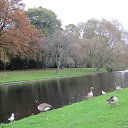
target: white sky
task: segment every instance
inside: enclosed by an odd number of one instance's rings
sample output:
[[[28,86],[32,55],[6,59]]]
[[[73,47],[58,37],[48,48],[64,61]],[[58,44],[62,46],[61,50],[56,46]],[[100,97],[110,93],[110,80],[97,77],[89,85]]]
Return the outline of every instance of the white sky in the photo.
[[[26,4],[26,8],[30,8],[42,6],[44,8],[46,8],[51,10],[59,17],[57,18],[61,20],[63,26],[70,24],[76,24],[80,22],[85,22],[90,19],[92,18],[96,18],[99,19],[104,18],[108,20],[112,20],[114,19],[118,20],[128,31],[128,0],[21,0]]]

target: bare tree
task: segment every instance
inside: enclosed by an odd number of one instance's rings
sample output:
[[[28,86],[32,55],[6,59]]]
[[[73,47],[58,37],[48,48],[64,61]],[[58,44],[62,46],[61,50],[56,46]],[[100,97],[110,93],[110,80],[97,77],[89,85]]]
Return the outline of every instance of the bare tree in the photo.
[[[58,71],[60,67],[71,65],[75,65],[78,60],[78,57],[80,60],[80,56],[79,58],[78,55],[80,52],[80,48],[76,41],[71,38],[71,36],[66,35],[62,32],[64,31],[57,31],[57,32],[50,36],[46,38],[46,40],[43,46],[44,52],[44,56],[45,54],[44,58],[46,65],[55,66],[57,67],[56,74],[57,72]]]
[[[85,28],[86,24],[83,22],[78,23],[77,25],[79,32],[80,38],[82,39],[85,32]]]

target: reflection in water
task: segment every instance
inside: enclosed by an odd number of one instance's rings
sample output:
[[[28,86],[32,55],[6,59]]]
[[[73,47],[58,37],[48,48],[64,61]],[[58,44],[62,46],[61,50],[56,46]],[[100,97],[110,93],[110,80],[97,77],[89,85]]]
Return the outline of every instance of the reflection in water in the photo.
[[[71,104],[75,102],[81,101],[86,99],[86,96],[92,86],[94,87],[94,96],[101,95],[103,89],[106,93],[107,92],[115,90],[115,86],[112,83],[116,82],[120,84],[124,87],[128,87],[128,72],[116,72],[112,73],[102,73],[77,77],[73,77],[60,79],[48,80],[24,84],[20,84],[20,85],[16,84],[12,85],[1,85],[0,88],[0,116],[0,122],[8,123],[7,119],[12,114],[10,113],[15,113],[15,116],[16,120],[35,114],[39,113],[37,106],[41,103],[45,102],[52,105],[55,109],[61,107],[65,105]]]

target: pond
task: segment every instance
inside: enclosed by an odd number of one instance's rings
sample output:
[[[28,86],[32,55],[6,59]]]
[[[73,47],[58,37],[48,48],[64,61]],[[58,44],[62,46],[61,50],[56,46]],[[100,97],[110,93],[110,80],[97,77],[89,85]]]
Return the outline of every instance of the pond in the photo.
[[[79,76],[75,77],[61,78],[57,79],[45,80],[27,83],[16,83],[8,85],[1,84],[0,87],[0,123],[8,123],[8,119],[11,114],[11,113],[15,113],[15,116],[16,120],[22,119],[22,118],[30,116],[34,114],[38,114],[39,112],[36,107],[41,103],[45,102],[50,104],[56,109],[64,106],[70,104],[81,101],[86,99],[86,96],[89,91],[90,93],[90,87],[94,86],[94,96],[101,95],[102,90],[106,92],[114,91],[116,86],[112,83],[116,82],[122,86],[124,88],[128,86],[128,71],[121,71],[119,72],[105,73],[101,73],[90,75]]]

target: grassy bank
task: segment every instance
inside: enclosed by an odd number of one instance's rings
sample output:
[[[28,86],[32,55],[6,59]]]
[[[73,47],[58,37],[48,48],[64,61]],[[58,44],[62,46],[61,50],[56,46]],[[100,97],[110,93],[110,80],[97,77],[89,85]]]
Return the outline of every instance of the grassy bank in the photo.
[[[36,115],[17,121],[15,121],[9,124],[2,124],[1,123],[0,128],[127,128],[128,126],[128,101],[128,89],[123,89],[122,91],[118,91],[106,94],[107,95],[97,96],[90,100],[86,100],[81,102],[72,104],[73,105],[66,106],[63,108],[57,109]],[[107,104],[106,99],[113,95],[116,96],[117,96],[119,100],[119,101],[116,107],[112,107]]]
[[[27,71],[29,70],[19,71],[12,71],[0,72],[0,83],[5,83],[14,82],[23,81],[36,80],[45,79],[56,78],[63,77],[76,76],[90,74],[97,73],[96,69],[94,68],[70,68],[66,69],[60,69],[57,75],[55,72],[56,72],[55,69],[45,70],[31,70]],[[105,69],[100,69],[99,72],[105,72]]]

